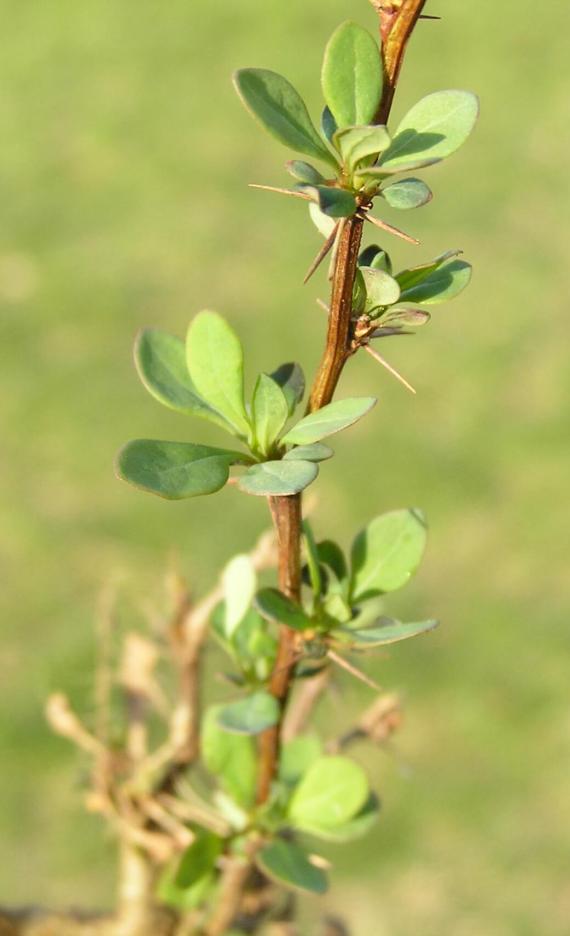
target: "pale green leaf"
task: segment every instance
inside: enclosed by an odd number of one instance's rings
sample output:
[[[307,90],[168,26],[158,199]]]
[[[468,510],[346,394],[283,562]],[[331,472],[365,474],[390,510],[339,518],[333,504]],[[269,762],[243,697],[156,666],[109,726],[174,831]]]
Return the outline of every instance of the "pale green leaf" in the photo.
[[[396,279],[386,272],[381,269],[373,267],[362,267],[360,271],[362,275],[366,291],[365,310],[368,314],[379,308],[393,305],[399,301],[400,297],[400,286]]]
[[[473,93],[461,90],[447,90],[430,94],[418,102],[405,116],[399,125],[389,149],[385,151],[380,161],[380,169],[385,171],[387,167],[405,169],[411,159],[422,157],[441,160],[455,152],[466,140],[474,128],[479,112],[478,98]]]
[[[225,731],[240,735],[256,735],[277,724],[280,714],[279,702],[271,695],[264,691],[258,691],[235,702],[222,706],[219,710],[217,716],[218,723]]]
[[[429,632],[436,628],[440,622],[436,620],[429,620],[418,622],[406,623],[386,617],[382,617],[374,624],[364,628],[352,627],[343,628],[343,633],[357,646],[361,648],[381,646],[398,642]]]
[[[263,874],[285,887],[304,892],[322,894],[328,890],[328,880],[325,873],[310,862],[306,854],[297,844],[281,839],[276,839],[261,849],[256,856],[256,862]]]
[[[406,584],[418,567],[425,549],[427,537],[427,530],[425,518],[422,512],[416,509],[394,511],[378,516],[363,530],[357,536],[353,544],[351,562],[352,566],[350,588],[351,600],[356,603],[378,595],[396,590]]]
[[[431,317],[429,312],[412,308],[393,308],[380,318],[380,324],[381,328],[388,327],[398,328],[411,327],[420,327],[428,323]],[[376,337],[374,332],[371,337]]]
[[[257,576],[250,556],[246,554],[240,554],[231,559],[222,572],[222,584],[224,596],[224,636],[230,640],[240,623],[244,618],[252,602],[257,586]]]
[[[335,220],[323,213],[316,202],[311,202],[309,205],[309,213],[313,223],[321,235],[327,239],[330,237],[336,225]]]
[[[236,334],[222,316],[210,311],[202,311],[193,320],[188,331],[186,346],[187,362],[190,376],[199,394],[231,423],[240,435],[247,437],[250,427],[244,400],[244,371],[242,346]]]
[[[279,460],[281,461],[269,461],[254,465],[245,472],[238,480],[238,487],[245,493],[260,496],[286,496],[298,493],[311,484],[318,475],[318,466],[314,463],[306,461]]]
[[[300,735],[283,744],[281,750],[279,764],[279,779],[289,785],[296,785],[302,777],[315,761],[322,755],[322,745],[320,739],[314,735]]]
[[[326,445],[318,442],[310,445],[304,445],[298,446],[290,450],[283,456],[284,460],[292,460],[296,461],[301,460],[313,462],[319,462],[330,459],[334,454],[333,450]]]
[[[469,284],[472,276],[472,268],[469,263],[459,260],[454,260],[439,267],[415,285],[409,287],[401,292],[401,301],[432,305],[445,302],[457,297]]]
[[[355,423],[371,409],[376,403],[376,399],[372,397],[364,397],[362,398],[351,398],[331,403],[305,417],[298,423],[283,437],[282,442],[286,444],[297,444],[302,445],[311,444],[348,427]]]
[[[339,127],[368,124],[372,122],[375,116],[381,99],[383,83],[383,69],[379,48],[374,38],[364,29],[354,22],[349,21],[342,24],[333,34],[326,47],[322,71],[322,85],[325,100]]]
[[[370,793],[368,800],[357,814],[347,822],[341,825],[328,826],[319,822],[318,818],[309,825],[304,826],[303,831],[323,840],[335,843],[343,843],[353,841],[366,835],[378,820],[380,813],[380,806],[378,798],[374,793]]]
[[[208,708],[202,721],[201,740],[201,756],[206,769],[215,776],[222,787],[241,806],[248,810],[254,804],[256,795],[257,767],[257,755],[255,741],[249,736],[229,733],[220,726],[218,719],[222,706],[217,705]]]
[[[344,163],[351,168],[355,167],[364,159],[374,157],[372,161],[390,146],[391,138],[385,126],[371,126],[347,127],[340,130],[335,134],[334,143],[340,152]]]
[[[116,472],[118,477],[141,489],[165,498],[175,500],[213,493],[223,488],[228,479],[230,466],[234,464],[249,464],[251,459],[240,453],[197,444],[151,440],[133,440],[123,447],[116,458]]]
[[[414,178],[409,178],[398,181],[384,187],[380,193],[384,198],[390,207],[401,210],[408,210],[424,206],[432,200],[433,195],[429,187],[421,180]]]
[[[328,827],[342,825],[354,817],[364,805],[369,795],[369,787],[367,777],[363,769],[351,759],[341,756],[326,756],[315,761],[305,774],[293,794],[288,807],[288,815],[293,824],[300,828],[317,823]]]
[[[267,455],[271,450],[289,417],[289,405],[284,393],[278,383],[271,377],[265,374],[260,374],[255,385],[252,402],[252,415],[254,435],[256,447],[263,455]]]
[[[286,163],[286,167],[289,174],[299,182],[304,184],[317,185],[325,183],[325,177],[314,167],[310,164],[299,160],[292,160]]]

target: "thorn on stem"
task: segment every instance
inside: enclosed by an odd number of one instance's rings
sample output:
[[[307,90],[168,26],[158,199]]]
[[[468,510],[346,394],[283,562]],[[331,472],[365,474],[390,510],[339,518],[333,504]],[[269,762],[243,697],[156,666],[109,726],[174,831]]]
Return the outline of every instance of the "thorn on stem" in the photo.
[[[363,347],[372,357],[386,369],[404,386],[412,393],[415,395],[416,391],[414,387],[392,366],[374,349],[367,344],[363,345]]]
[[[337,222],[324,244],[321,248],[312,262],[304,278],[303,283],[306,284],[321,264],[333,247],[335,242],[340,222]]]
[[[313,200],[310,195],[289,189],[261,184],[249,183],[248,187],[265,191],[272,192],[298,198],[308,201]]]
[[[332,661],[369,687],[378,692],[382,692],[381,687],[374,681],[360,670],[352,665],[343,657],[338,654],[334,651],[329,649],[328,656]]]
[[[366,220],[379,228],[399,237],[407,242],[416,246],[420,244],[420,241],[410,235],[407,234],[394,226],[389,224],[366,213],[364,216]]]

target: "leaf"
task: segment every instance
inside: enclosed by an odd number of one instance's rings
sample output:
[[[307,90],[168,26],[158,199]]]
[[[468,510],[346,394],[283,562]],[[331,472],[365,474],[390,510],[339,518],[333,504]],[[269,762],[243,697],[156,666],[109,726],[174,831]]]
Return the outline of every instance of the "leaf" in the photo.
[[[328,880],[326,874],[320,869],[311,864],[306,854],[297,844],[281,839],[276,839],[264,847],[257,853],[256,862],[261,871],[274,881],[288,888],[310,893],[323,894],[328,890]]]
[[[305,390],[305,379],[302,367],[297,362],[289,362],[279,366],[275,371],[270,374],[271,378],[279,385],[284,394],[288,404],[289,411],[289,415],[292,415],[296,407],[302,401]]]
[[[419,565],[424,552],[427,538],[427,528],[425,518],[422,512],[416,509],[390,511],[377,517],[357,535],[352,546],[350,594],[352,602],[356,603],[378,595],[396,590],[406,584]]]
[[[334,143],[339,150],[344,161],[349,167],[354,168],[364,159],[371,157],[377,157],[390,146],[391,138],[385,126],[365,126],[347,127],[340,130],[335,134]]]
[[[215,874],[205,875],[189,887],[183,888],[176,886],[174,879],[175,870],[169,866],[161,876],[157,888],[157,896],[160,902],[181,911],[187,911],[192,910],[206,902],[210,898],[215,882]]]
[[[354,316],[359,316],[363,313],[366,306],[367,294],[365,281],[360,267],[357,267],[353,286],[352,305],[352,311]]]
[[[362,267],[361,272],[365,283],[366,293],[365,311],[369,313],[378,308],[392,305],[398,302],[400,298],[400,287],[396,279],[382,270],[371,267]]]
[[[280,715],[280,709],[278,701],[271,695],[264,691],[258,691],[235,702],[222,706],[218,712],[217,719],[219,724],[225,731],[240,735],[257,735],[278,723]]]
[[[263,455],[268,454],[282,431],[289,416],[289,407],[287,399],[278,383],[267,374],[260,374],[255,385],[252,403],[252,415],[254,435],[256,446]]]
[[[352,193],[344,189],[331,186],[322,185],[320,186],[303,186],[303,191],[312,196],[318,204],[319,209],[326,217],[335,218],[349,217],[354,214],[357,208],[356,198]]]
[[[310,827],[305,826],[303,831],[329,842],[338,843],[343,843],[356,840],[366,835],[378,820],[380,813],[380,803],[375,793],[370,793],[369,798],[359,812],[351,819],[342,825],[330,826],[319,823],[317,819]]]
[[[391,207],[400,210],[408,210],[424,206],[432,200],[433,194],[428,186],[421,180],[414,178],[410,178],[395,182],[381,189],[380,193]]]
[[[269,631],[267,622],[255,609],[251,608],[240,623],[233,636],[232,644],[239,664],[248,677],[252,676],[263,683],[269,676],[275,662],[278,641]]]
[[[351,759],[341,756],[324,756],[315,761],[306,773],[295,790],[289,804],[288,815],[294,825],[300,828],[310,827],[314,823],[329,827],[344,824],[356,815],[368,799],[369,789],[367,777],[363,769]]]
[[[389,149],[385,151],[380,161],[380,169],[406,167],[411,158],[424,157],[441,160],[455,152],[466,140],[474,128],[479,112],[478,98],[470,92],[459,90],[447,90],[430,94],[418,102],[405,116],[399,125]]]
[[[377,245],[371,245],[364,249],[359,256],[358,261],[360,267],[370,267],[374,269],[383,271],[391,275],[393,269],[390,257],[387,252]]]
[[[327,239],[330,237],[336,225],[336,222],[321,211],[317,203],[311,202],[309,205],[309,213],[312,221],[319,232]]]
[[[472,275],[472,268],[469,263],[459,260],[455,260],[441,266],[427,276],[420,282],[402,291],[401,297],[402,301],[426,304],[436,304],[451,300],[461,293],[470,283]]]
[[[265,588],[257,592],[254,599],[254,605],[261,615],[271,621],[282,624],[299,631],[303,631],[314,627],[311,619],[304,611],[300,605],[290,599],[282,592],[274,588]]]
[[[273,136],[286,146],[294,150],[320,159],[336,167],[337,161],[320,138],[312,122],[305,104],[300,95],[286,78],[270,70],[255,68],[245,68],[237,71],[234,76],[234,83],[237,91],[245,106]]]
[[[141,489],[167,499],[175,500],[213,493],[223,488],[228,479],[230,466],[234,464],[249,464],[252,459],[240,453],[198,444],[143,439],[128,442],[119,453],[116,460],[116,473],[119,478]]]
[[[188,331],[186,346],[187,362],[190,376],[200,395],[232,424],[240,435],[248,437],[250,428],[249,419],[245,408],[244,393],[243,349],[237,335],[225,320],[215,312],[202,311],[193,320]]]
[[[269,461],[254,465],[245,472],[238,480],[238,488],[245,493],[257,496],[286,496],[298,493],[314,481],[318,473],[318,466],[308,461],[300,461],[282,460],[280,461]]]
[[[303,445],[293,448],[284,455],[283,459],[288,461],[295,460],[293,461],[301,460],[313,462],[319,462],[330,459],[334,454],[333,450],[324,444],[319,442],[308,445]]]
[[[427,278],[433,272],[438,269],[449,260],[454,259],[460,255],[462,251],[458,249],[452,249],[440,255],[434,259],[428,262],[400,272],[396,277],[400,285],[402,291],[406,290]]]
[[[311,444],[342,430],[352,425],[365,415],[377,402],[374,397],[363,397],[361,398],[349,398],[328,404],[317,411],[305,417],[299,422],[281,439],[284,444]]]
[[[210,876],[215,869],[216,863],[223,850],[224,844],[223,839],[208,830],[195,828],[195,839],[182,855],[174,879],[175,886],[179,888],[188,888],[206,876]]]
[[[383,70],[380,52],[374,38],[364,29],[355,23],[349,21],[342,24],[333,34],[326,47],[322,71],[322,85],[325,100],[339,127],[368,124],[374,120],[381,98],[383,83]]]
[[[429,167],[439,163],[442,159],[424,156],[415,158],[410,157],[407,161],[393,165],[377,165],[361,167],[358,172],[358,177],[354,179],[355,185],[366,186],[374,184],[378,184],[385,179],[393,175]]]
[[[218,718],[223,706],[217,705],[208,708],[202,721],[201,740],[201,756],[206,769],[216,777],[224,790],[241,806],[248,810],[254,805],[256,796],[257,770],[257,756],[255,742],[251,737],[229,733],[220,726]]]
[[[343,634],[348,635],[356,646],[363,648],[381,646],[398,642],[426,633],[436,628],[440,622],[436,620],[428,620],[420,622],[404,623],[394,619],[382,617],[374,624],[362,629],[346,627],[342,629]]]
[[[257,577],[250,555],[242,554],[234,557],[226,566],[222,575],[222,581],[224,596],[224,634],[226,638],[230,639],[245,616],[251,604],[257,587]]]
[[[431,317],[429,313],[422,310],[410,308],[394,308],[381,317],[381,327],[388,326],[399,328],[404,327],[420,327],[429,322]],[[375,333],[371,336],[375,338]]]
[[[282,745],[279,763],[279,779],[289,785],[296,785],[310,767],[320,756],[322,752],[322,745],[320,739],[313,735],[300,735]]]
[[[162,404],[178,412],[208,419],[227,431],[231,429],[226,420],[200,397],[191,381],[187,368],[184,343],[178,337],[156,329],[143,329],[136,338],[134,352],[135,362],[139,376],[146,389]]]
[[[306,555],[311,587],[315,596],[320,598],[323,588],[320,564],[317,548],[312,528],[308,520],[304,519],[302,523],[303,537],[303,541]]]
[[[331,144],[334,136],[334,135],[338,128],[337,124],[333,115],[328,106],[325,106],[321,115],[321,129],[324,136]]]
[[[348,570],[346,560],[343,552],[340,546],[335,542],[331,540],[322,540],[317,546],[320,561],[331,569],[340,584],[347,582],[348,578]]]
[[[298,160],[287,161],[286,167],[289,174],[299,182],[311,185],[318,185],[326,182],[325,177],[314,167],[308,163]]]

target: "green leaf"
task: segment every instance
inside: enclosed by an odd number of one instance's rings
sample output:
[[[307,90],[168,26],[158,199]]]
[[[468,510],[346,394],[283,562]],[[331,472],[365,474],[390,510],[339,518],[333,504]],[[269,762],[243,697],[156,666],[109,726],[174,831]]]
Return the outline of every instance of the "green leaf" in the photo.
[[[289,174],[299,182],[311,185],[320,185],[326,181],[324,176],[314,167],[310,164],[299,160],[293,160],[286,163],[286,167]]]
[[[346,560],[343,552],[340,546],[335,542],[331,540],[324,540],[318,543],[317,548],[321,563],[331,569],[340,584],[347,582],[348,578],[348,570]]]
[[[276,381],[266,374],[260,374],[255,385],[252,403],[252,417],[256,446],[263,455],[268,454],[282,431],[289,416],[289,404],[282,389]]]
[[[433,194],[428,186],[421,180],[414,178],[410,178],[395,182],[383,188],[380,193],[391,207],[400,210],[408,210],[424,206],[432,200]]]
[[[211,875],[215,868],[217,861],[223,850],[224,844],[223,839],[208,830],[194,827],[195,839],[182,855],[174,879],[175,886],[179,888],[188,888],[204,877]]]
[[[309,521],[305,519],[302,524],[303,537],[311,586],[314,594],[318,599],[322,593],[322,581],[319,557],[313,532]]]
[[[314,762],[322,755],[322,745],[320,739],[313,735],[300,735],[282,745],[279,764],[279,779],[288,785],[296,785],[302,777]]]
[[[197,444],[152,440],[135,440],[126,444],[116,458],[116,473],[119,478],[141,489],[167,499],[175,500],[213,493],[223,488],[228,479],[230,466],[234,464],[249,464],[252,459],[240,453]]]
[[[205,875],[189,887],[183,888],[178,887],[174,881],[175,870],[169,866],[161,876],[157,888],[157,896],[160,902],[181,911],[193,910],[203,904],[210,898],[216,879],[214,874]]]
[[[300,461],[282,460],[280,461],[269,461],[254,465],[245,472],[238,480],[238,488],[245,493],[257,496],[286,496],[298,493],[314,481],[318,473],[318,466],[308,461]]]
[[[378,516],[363,530],[355,538],[352,548],[350,594],[352,602],[356,603],[378,595],[396,590],[406,584],[418,567],[425,549],[427,537],[427,530],[425,518],[422,512],[416,509],[394,511]]]
[[[231,638],[248,611],[254,596],[257,585],[257,577],[250,555],[242,554],[234,557],[226,566],[222,575],[222,581],[224,596],[224,635],[227,639]]]
[[[314,627],[311,619],[304,611],[300,605],[294,602],[278,589],[272,588],[265,588],[257,592],[254,601],[254,605],[262,616],[271,621],[285,625],[296,630],[303,631]]]
[[[284,455],[283,459],[289,461],[293,460],[295,461],[302,460],[312,462],[319,462],[330,459],[334,454],[333,450],[324,444],[319,442],[308,445],[303,445],[293,448]]]
[[[382,617],[374,624],[362,629],[346,627],[342,629],[343,634],[350,637],[354,644],[362,648],[367,647],[375,647],[398,642],[426,633],[436,628],[440,622],[436,620],[428,620],[420,622],[404,623],[394,619]]]
[[[361,272],[365,283],[366,293],[365,311],[369,314],[376,309],[392,305],[398,302],[400,298],[400,286],[396,279],[382,270],[371,267],[362,267]]]
[[[184,342],[176,336],[156,329],[143,329],[136,338],[134,352],[135,363],[141,380],[145,387],[159,402],[175,411],[208,419],[227,431],[232,428],[222,416],[208,405],[199,395],[191,380],[187,369]]]
[[[461,255],[462,251],[458,249],[452,249],[425,263],[409,269],[404,270],[397,274],[396,278],[400,285],[401,290],[404,291],[426,279],[433,272],[438,269],[449,260],[454,259]]]
[[[455,152],[466,140],[474,128],[479,112],[478,98],[470,92],[459,90],[446,90],[431,94],[423,98],[407,113],[399,125],[390,147],[383,155],[380,161],[380,169],[393,168],[404,169],[412,158],[424,157],[441,160]]]
[[[239,664],[245,674],[262,682],[268,679],[275,662],[278,644],[276,638],[269,632],[268,623],[255,609],[251,608],[240,623],[233,636],[232,643]]]
[[[373,161],[390,146],[391,138],[385,126],[368,126],[346,127],[336,132],[334,139],[334,144],[339,150],[345,164],[352,168],[356,167],[362,160],[373,157]]]
[[[280,714],[279,702],[269,693],[262,691],[258,691],[244,698],[221,707],[217,716],[218,723],[225,731],[240,735],[257,735],[278,723]]]
[[[311,202],[309,205],[309,212],[311,220],[321,235],[326,238],[330,237],[336,225],[336,222],[321,211],[317,203]]]
[[[362,186],[376,185],[391,176],[402,173],[430,167],[440,162],[442,159],[424,156],[415,158],[410,157],[408,161],[391,165],[384,165],[381,161],[380,165],[365,166],[360,168],[354,182],[355,185]]]
[[[372,123],[381,100],[383,82],[383,68],[379,49],[375,40],[367,31],[355,23],[349,21],[342,24],[333,34],[326,47],[322,71],[322,85],[325,100],[339,127],[368,124]]]
[[[364,249],[359,256],[358,262],[360,267],[370,267],[374,269],[383,271],[391,275],[393,268],[391,259],[387,252],[377,245],[371,245]]]
[[[217,705],[208,708],[202,721],[201,740],[201,756],[206,769],[215,776],[222,787],[239,805],[249,810],[254,804],[256,796],[257,770],[257,755],[255,742],[251,737],[229,733],[220,726],[218,719],[223,706]]]
[[[328,106],[325,106],[321,115],[321,129],[324,136],[331,144],[334,136],[334,135],[338,128],[336,121]]]
[[[244,384],[243,351],[241,344],[236,334],[222,316],[210,311],[202,311],[195,317],[188,330],[186,349],[188,369],[192,380],[200,395],[232,424],[240,435],[248,437],[250,425],[244,402]]]
[[[289,362],[279,366],[279,367],[269,375],[280,387],[284,394],[288,404],[289,411],[289,415],[292,415],[296,407],[302,401],[305,390],[305,379],[302,367],[297,362]]]
[[[357,267],[353,286],[352,305],[352,311],[354,316],[359,316],[365,311],[367,296],[366,284],[360,267]]]
[[[420,327],[430,321],[431,317],[429,313],[422,310],[410,308],[394,308],[381,317],[381,328],[388,326],[399,328],[408,327]],[[375,337],[374,332],[372,337]]]
[[[442,265],[415,285],[409,287],[401,292],[401,301],[428,304],[436,304],[451,300],[461,293],[470,283],[472,275],[472,268],[469,263],[459,260],[455,260]]]
[[[370,793],[369,798],[359,812],[351,819],[342,825],[328,826],[319,822],[318,819],[308,827],[304,827],[303,831],[329,842],[342,843],[353,841],[366,835],[378,820],[380,813],[380,803],[375,793]]]
[[[313,125],[306,106],[300,95],[286,78],[270,70],[255,68],[246,68],[235,72],[234,83],[237,91],[245,106],[275,138],[291,149],[322,160],[336,167],[337,161],[324,144]]]
[[[273,880],[287,888],[310,893],[323,894],[328,890],[328,880],[326,874],[310,862],[305,852],[296,844],[280,839],[276,839],[259,851],[256,857],[256,862],[261,871]]]
[[[377,402],[374,397],[364,397],[360,398],[351,398],[331,403],[305,417],[299,422],[283,437],[282,442],[286,444],[311,444],[342,430],[352,425],[365,415]]]
[[[311,827],[315,822],[326,827],[342,825],[354,817],[363,807],[369,796],[369,787],[367,777],[363,769],[351,759],[341,756],[325,756],[315,761],[306,773],[295,790],[289,804],[288,815],[294,825],[300,828]]]
[[[352,193],[344,189],[326,185],[324,186],[303,186],[303,191],[310,195],[314,198],[318,205],[320,212],[331,218],[351,217],[355,212],[357,208],[356,198]]]

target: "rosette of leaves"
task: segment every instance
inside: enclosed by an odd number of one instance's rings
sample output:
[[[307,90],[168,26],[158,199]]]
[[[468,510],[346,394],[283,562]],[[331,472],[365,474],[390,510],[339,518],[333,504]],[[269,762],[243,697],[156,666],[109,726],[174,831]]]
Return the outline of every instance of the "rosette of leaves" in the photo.
[[[255,382],[250,403],[246,402],[245,394],[243,349],[238,337],[228,323],[217,313],[204,310],[196,316],[189,327],[186,343],[175,336],[158,330],[144,329],[135,342],[135,363],[144,386],[161,404],[182,414],[206,419],[237,440],[243,449],[213,447],[197,443],[142,439],[129,442],[118,455],[115,467],[120,478],[145,491],[173,500],[213,493],[224,487],[235,465],[247,469],[237,477],[237,487],[245,493],[262,496],[292,495],[306,488],[317,476],[319,463],[331,457],[334,452],[320,440],[353,425],[377,402],[374,397],[350,398],[332,403],[320,410],[288,425],[304,395],[304,377],[301,367],[294,363],[283,364],[271,373],[261,373]]]

